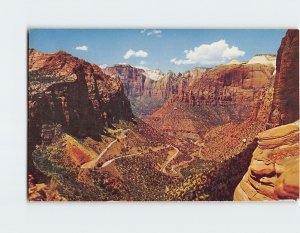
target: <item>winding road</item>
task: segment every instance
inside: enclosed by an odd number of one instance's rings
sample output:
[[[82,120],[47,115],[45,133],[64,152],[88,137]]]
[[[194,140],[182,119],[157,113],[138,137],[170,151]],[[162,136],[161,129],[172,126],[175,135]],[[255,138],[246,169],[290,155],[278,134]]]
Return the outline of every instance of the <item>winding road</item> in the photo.
[[[99,160],[108,150],[108,149],[112,147],[111,146],[119,140],[117,139],[116,139],[110,143],[109,144],[96,158],[88,162],[81,165],[82,170],[83,169],[86,169],[95,167],[95,166]],[[126,138],[127,137],[126,133],[131,129],[126,129],[123,133],[122,131],[123,137],[124,138]]]
[[[112,159],[107,161],[104,163],[102,163],[104,164],[100,167],[103,168],[107,166],[114,161],[122,158],[130,157],[135,156],[141,155],[144,153],[136,153],[134,154],[126,155],[118,157]]]
[[[176,158],[179,152],[179,149],[175,147],[172,145],[170,146],[172,147],[175,149],[175,153],[171,156],[170,157],[162,167],[161,170],[161,172],[166,173],[167,173],[166,170],[166,168],[171,161]],[[171,145],[167,145],[169,146]]]
[[[82,170],[83,169],[87,169],[95,167],[98,162],[104,155],[118,140],[118,139],[113,140],[115,141],[110,142],[106,148],[94,159],[81,165]],[[162,166],[160,170],[162,172],[166,174],[169,174],[166,170],[167,166],[177,157],[180,150],[176,147],[172,145],[167,145],[167,146],[160,149],[160,150],[165,149],[171,147],[175,150],[174,154],[170,156],[167,160]],[[125,155],[114,158],[107,161],[102,164],[101,168],[102,168],[106,167],[113,162],[119,159],[129,157],[142,155],[144,153],[135,153],[133,154]],[[187,161],[184,161],[178,164],[176,164],[171,167],[171,171],[173,174],[177,174],[176,168],[177,168],[193,161],[195,157],[192,153],[191,155],[191,159]],[[127,137],[126,133],[131,130],[129,129],[125,129],[121,134],[122,138],[121,139],[127,138]],[[199,157],[201,154],[202,147],[199,148],[199,149]]]
[[[173,174],[177,174],[177,171],[175,169],[191,162],[195,159],[195,156],[192,154],[194,153],[190,154],[191,158],[190,160],[184,161],[174,165],[171,167],[171,171]],[[201,157],[201,152],[203,147],[202,145],[199,149],[198,156]]]

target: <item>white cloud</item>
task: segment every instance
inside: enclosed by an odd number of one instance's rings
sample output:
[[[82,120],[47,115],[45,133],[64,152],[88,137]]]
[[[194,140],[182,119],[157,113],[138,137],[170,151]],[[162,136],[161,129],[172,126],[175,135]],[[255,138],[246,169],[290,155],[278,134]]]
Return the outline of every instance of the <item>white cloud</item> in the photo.
[[[176,64],[176,65],[189,64],[194,64],[196,63],[191,60],[187,59],[186,60],[174,58],[170,60],[170,62]]]
[[[162,31],[160,30],[155,29],[147,32],[147,36],[155,35],[159,37],[160,36],[161,36]]]
[[[145,65],[147,62],[143,60],[141,62],[140,60],[140,65]]]
[[[139,32],[143,34],[145,33],[147,36],[151,36],[162,37],[162,31],[157,29],[151,29],[153,30],[146,29],[144,29]]]
[[[75,48],[76,50],[87,51],[88,50],[88,46],[84,45],[82,46],[78,46]]]
[[[196,47],[192,50],[183,50],[186,55],[185,59],[180,59],[174,58],[169,61],[177,65],[188,64],[214,65],[225,63],[234,58],[240,57],[245,55],[245,52],[239,49],[238,47],[234,46],[230,47],[226,42],[225,40],[219,40],[219,41],[211,43],[212,44],[203,44],[197,47]]]
[[[142,50],[135,51],[131,49],[129,49],[125,54],[123,57],[125,59],[129,59],[131,57],[147,57],[148,55],[148,53],[146,51]]]

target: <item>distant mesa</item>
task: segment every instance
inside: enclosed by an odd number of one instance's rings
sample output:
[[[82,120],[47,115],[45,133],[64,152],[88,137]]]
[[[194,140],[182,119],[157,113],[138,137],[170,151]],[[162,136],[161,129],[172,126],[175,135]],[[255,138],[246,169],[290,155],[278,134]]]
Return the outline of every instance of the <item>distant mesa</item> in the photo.
[[[257,63],[261,64],[265,64],[266,65],[271,64],[272,66],[276,68],[276,55],[270,54],[258,54],[256,55],[252,58],[249,60],[247,64],[257,64]]]
[[[239,60],[234,59],[232,60],[228,63],[228,65],[237,64],[241,64],[241,62],[237,61]]]
[[[156,70],[145,70],[146,77],[147,77],[153,80],[157,81],[163,78],[165,74],[160,70],[158,69],[154,69]]]

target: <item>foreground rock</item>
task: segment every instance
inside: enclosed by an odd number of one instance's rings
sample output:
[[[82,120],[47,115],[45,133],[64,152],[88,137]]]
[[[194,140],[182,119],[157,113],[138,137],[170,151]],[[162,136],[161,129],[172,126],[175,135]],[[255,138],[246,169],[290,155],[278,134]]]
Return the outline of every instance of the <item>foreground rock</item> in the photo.
[[[246,201],[250,200],[254,201],[267,200],[290,199],[299,199],[299,120],[297,122],[277,127],[258,134],[258,145],[256,149],[253,153],[251,163],[247,172],[237,187],[234,194],[234,200],[239,201]]]

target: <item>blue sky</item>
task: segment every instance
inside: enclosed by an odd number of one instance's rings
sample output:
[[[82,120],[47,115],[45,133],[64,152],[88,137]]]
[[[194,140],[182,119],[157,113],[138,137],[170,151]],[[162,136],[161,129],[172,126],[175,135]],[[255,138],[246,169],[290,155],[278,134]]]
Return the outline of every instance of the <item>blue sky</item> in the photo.
[[[285,34],[286,30],[207,30],[200,29],[190,30],[183,29],[179,30],[171,29],[94,29],[33,29],[29,31],[29,47],[47,53],[52,53],[59,50],[63,50],[75,56],[96,64],[106,64],[111,65],[121,63],[126,63],[135,66],[142,66],[151,69],[160,69],[165,72],[169,70],[176,72],[184,71],[196,66],[211,67],[222,63],[226,63],[233,59],[241,61],[248,60],[256,54],[264,53],[269,54],[276,54],[282,38]]]

